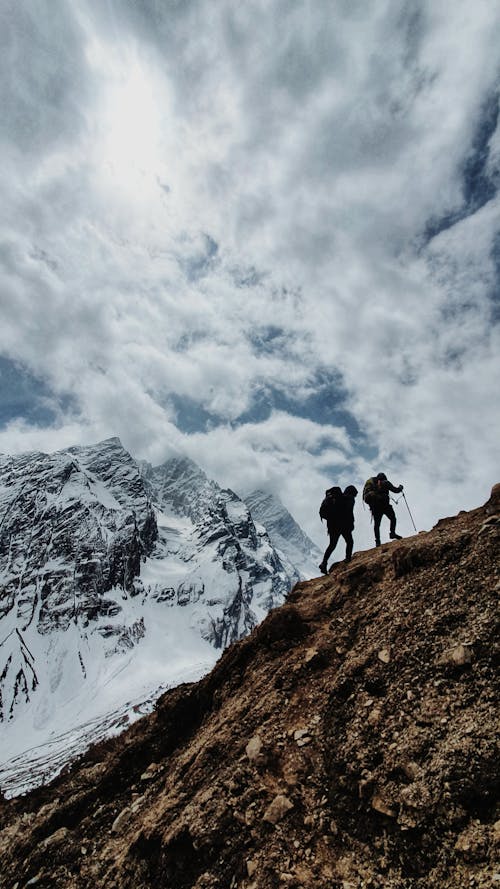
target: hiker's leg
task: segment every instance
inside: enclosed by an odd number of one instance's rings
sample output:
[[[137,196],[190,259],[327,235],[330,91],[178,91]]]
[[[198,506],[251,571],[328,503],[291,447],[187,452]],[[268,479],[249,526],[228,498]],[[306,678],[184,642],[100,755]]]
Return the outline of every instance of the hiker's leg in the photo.
[[[402,539],[400,535],[396,532],[396,516],[393,508],[390,504],[387,510],[386,514],[390,521],[390,538],[393,539],[398,539],[396,540]]]
[[[384,513],[388,518],[390,522],[390,534],[394,533],[396,526],[396,516],[392,505],[388,504],[385,508]]]
[[[328,560],[330,556],[333,552],[339,540],[340,532],[336,530],[330,530],[329,528],[330,540],[328,547],[325,552],[322,562],[319,567],[323,573],[327,573],[327,566]]]
[[[349,529],[343,529],[342,535],[346,543],[346,552],[345,561],[348,562],[351,560],[353,548],[353,540],[352,531]]]
[[[322,560],[319,566],[320,571],[324,574],[328,574],[327,567],[327,562],[332,550],[331,543],[331,537],[329,544],[325,552]]]
[[[396,533],[396,516],[393,508],[390,504],[386,507],[385,514],[390,520],[390,539],[401,539],[400,535]]]
[[[375,540],[376,546],[380,546],[380,526],[382,515],[383,514],[379,509],[374,509],[372,513],[373,514],[374,530]]]

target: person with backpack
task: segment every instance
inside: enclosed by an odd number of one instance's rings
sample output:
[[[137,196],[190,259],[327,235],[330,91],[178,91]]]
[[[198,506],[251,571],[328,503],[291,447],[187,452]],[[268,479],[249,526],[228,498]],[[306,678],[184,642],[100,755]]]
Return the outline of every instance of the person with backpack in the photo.
[[[344,538],[346,545],[346,551],[345,562],[351,561],[353,547],[354,509],[355,498],[358,492],[354,485],[349,485],[344,492],[338,487],[328,490],[320,508],[320,517],[327,520],[327,528],[330,540],[319,568],[323,574],[328,574],[328,560],[337,545],[340,535]]]
[[[368,505],[372,513],[374,525],[375,545],[380,547],[380,528],[381,520],[384,515],[389,518],[390,524],[390,538],[398,540],[402,539],[400,535],[396,533],[396,516],[393,508],[390,502],[389,492],[398,493],[403,492],[403,485],[395,486],[389,481],[383,472],[379,472],[377,475],[367,480],[364,486],[363,493],[363,499]]]

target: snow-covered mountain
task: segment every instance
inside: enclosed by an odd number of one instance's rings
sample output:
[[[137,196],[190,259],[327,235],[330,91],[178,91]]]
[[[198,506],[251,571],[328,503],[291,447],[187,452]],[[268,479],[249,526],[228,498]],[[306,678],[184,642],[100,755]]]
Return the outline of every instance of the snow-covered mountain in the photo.
[[[251,512],[253,519],[265,526],[273,546],[293,565],[298,567],[305,580],[318,575],[318,561],[322,559],[323,554],[303,531],[277,496],[261,490],[255,490],[244,498]]]
[[[309,573],[303,543],[295,549],[272,543],[260,513],[256,525],[249,505],[228,489],[221,488],[188,459],[175,458],[156,468],[135,462],[116,438],[88,447],[74,447],[49,455],[39,453],[0,458],[0,711],[3,761],[22,755],[25,773],[41,749],[58,749],[59,766],[64,758],[56,739],[73,731],[87,743],[89,734],[98,737],[103,725],[127,722],[139,709],[137,701],[153,700],[158,690],[199,676],[209,669],[225,646],[249,632],[273,606],[280,604],[296,580]],[[70,745],[73,756],[80,743],[74,740]]]

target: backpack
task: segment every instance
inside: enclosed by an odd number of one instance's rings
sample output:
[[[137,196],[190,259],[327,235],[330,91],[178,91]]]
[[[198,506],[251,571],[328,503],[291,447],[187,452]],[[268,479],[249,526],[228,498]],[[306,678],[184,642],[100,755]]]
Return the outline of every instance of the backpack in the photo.
[[[325,519],[328,523],[338,517],[340,511],[342,492],[341,487],[336,486],[329,489],[325,492],[325,496],[321,504],[319,512],[321,520]]]
[[[373,477],[368,479],[365,483],[363,490],[363,501],[370,505],[378,497],[379,491],[378,493],[377,481],[375,477]]]

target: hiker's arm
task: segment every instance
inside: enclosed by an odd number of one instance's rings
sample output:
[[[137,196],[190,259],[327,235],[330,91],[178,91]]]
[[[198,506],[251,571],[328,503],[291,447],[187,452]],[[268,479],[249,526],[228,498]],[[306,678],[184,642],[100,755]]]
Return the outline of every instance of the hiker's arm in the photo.
[[[394,493],[400,493],[403,489],[403,485],[395,486],[391,483],[391,482],[387,481],[387,489]]]

